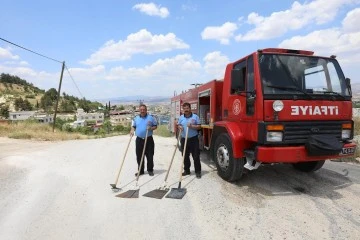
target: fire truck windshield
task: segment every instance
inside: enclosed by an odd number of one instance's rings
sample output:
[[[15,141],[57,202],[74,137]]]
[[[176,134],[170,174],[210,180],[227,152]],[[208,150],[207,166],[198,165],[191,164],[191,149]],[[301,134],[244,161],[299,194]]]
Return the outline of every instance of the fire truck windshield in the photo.
[[[295,95],[300,95],[296,98],[310,98],[308,96],[327,99],[328,98],[345,99],[351,95],[350,89],[346,86],[345,78],[337,61],[331,58],[323,58],[310,56],[290,55],[267,54],[263,54],[259,57],[260,71],[263,88],[264,96],[277,96],[277,98],[288,98]]]

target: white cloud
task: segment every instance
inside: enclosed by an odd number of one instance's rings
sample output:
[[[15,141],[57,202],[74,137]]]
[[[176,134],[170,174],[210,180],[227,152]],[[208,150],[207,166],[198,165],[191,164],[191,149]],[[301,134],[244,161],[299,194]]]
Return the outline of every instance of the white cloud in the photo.
[[[293,30],[297,30],[311,24],[315,24],[319,25],[324,24],[333,20],[342,6],[359,2],[359,0],[315,0],[310,2],[306,1],[303,5],[295,0],[290,9],[273,13],[267,17],[262,16],[257,13],[253,12],[248,15],[247,23],[256,27],[244,34],[240,34],[234,38],[238,41],[262,40],[275,38],[281,36],[287,32]]]
[[[360,19],[360,8],[356,8],[349,12],[347,14],[342,23],[344,31],[349,32],[351,32],[360,31],[360,23],[359,25]]]
[[[221,44],[229,44],[229,42],[230,38],[234,36],[234,32],[237,30],[237,26],[235,23],[227,22],[220,26],[210,26],[205,28],[201,33],[202,39],[214,39],[220,41]]]
[[[156,5],[153,3],[141,3],[133,6],[133,9],[139,10],[141,12],[146,14],[150,16],[158,16],[162,18],[164,18],[168,17],[170,13],[166,7],[161,7],[161,5]]]
[[[25,61],[5,61],[4,64],[7,65],[14,65],[25,66],[29,66],[29,63]]]
[[[0,59],[6,59],[17,60],[21,58],[17,55],[13,55],[10,50],[0,47]]]
[[[219,51],[215,51],[215,52],[208,53],[203,59],[205,63],[204,66],[205,71],[211,76],[216,79],[223,79],[226,65],[229,63],[229,59],[227,56],[223,55]]]
[[[360,28],[352,26],[354,23],[359,21],[360,13],[359,9],[354,9],[347,14],[342,23],[342,28],[332,28],[315,31],[303,36],[295,36],[280,43],[278,47],[285,48],[289,48],[298,49],[300,45],[302,49],[315,51],[315,54],[328,56],[332,55],[336,55],[338,60],[343,64],[350,65],[358,65],[360,62]]]
[[[122,66],[115,67],[107,70],[104,66],[100,65],[95,67],[87,68],[73,68],[69,70],[76,81],[82,83],[87,89],[87,93],[80,88],[86,98],[98,98],[120,96],[134,95],[161,96],[170,96],[176,90],[189,88],[194,79],[199,79],[202,68],[201,64],[193,59],[191,55],[187,54],[183,54],[169,58],[159,59],[151,64],[141,67],[134,67],[126,68]],[[69,77],[63,77],[69,82]],[[96,88],[92,86],[97,86]]]
[[[105,43],[98,51],[94,53],[86,60],[83,63],[91,65],[99,64],[104,62],[115,61],[121,61],[125,60],[130,59],[132,55],[141,53],[146,54],[150,54],[162,52],[170,51],[174,49],[186,49],[190,47],[180,39],[176,37],[175,33],[169,33],[165,35],[154,35],[150,32],[145,29],[143,29],[138,32],[129,35],[126,40],[117,42],[111,40]]]
[[[151,64],[141,67],[134,67],[126,68],[121,66],[110,69],[108,69],[103,65],[92,66],[87,68],[69,68],[69,72],[79,88],[83,96],[88,99],[122,96],[138,95],[136,94],[151,96],[171,96],[175,90],[184,90],[189,88],[195,78],[198,83],[202,78],[203,69],[201,63],[193,59],[191,55],[187,54],[182,54],[169,58],[159,59]],[[0,65],[0,72],[3,72],[18,76],[40,88],[47,90],[50,88],[58,88],[60,72],[51,73],[43,72],[38,72],[30,68],[9,66]],[[81,97],[68,72],[65,69],[61,92],[65,92],[72,95]]]
[[[196,75],[201,68],[201,64],[197,62],[192,59],[191,55],[187,54],[183,54],[170,58],[160,59],[150,65],[146,66],[142,68],[131,68],[125,69],[122,67],[118,67],[111,69],[107,79],[111,79],[126,80],[132,82],[141,82],[145,83],[150,81],[151,82],[158,82],[163,84],[169,81],[181,81],[186,78]]]
[[[1,64],[0,65],[0,72],[5,73],[6,73],[17,76],[27,81],[28,82],[32,83],[37,87],[47,90],[50,88],[57,88],[59,83],[59,79],[60,73],[48,73],[44,71],[42,71],[38,72],[28,67],[16,66],[5,66]]]

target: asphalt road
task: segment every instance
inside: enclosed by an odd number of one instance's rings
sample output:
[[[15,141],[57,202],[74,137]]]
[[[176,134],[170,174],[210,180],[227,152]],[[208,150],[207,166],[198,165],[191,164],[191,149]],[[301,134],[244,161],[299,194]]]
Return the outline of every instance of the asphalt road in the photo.
[[[117,198],[109,185],[114,182],[123,155],[130,136],[120,136],[104,139],[82,140],[59,142],[37,142],[0,138],[0,239],[168,239],[359,239],[360,233],[360,165],[335,162],[327,162],[318,172],[309,174],[296,172],[290,165],[267,165],[245,175],[239,182],[232,184],[224,181],[218,176],[213,164],[207,159],[206,154],[202,155],[203,178],[196,179],[192,169],[192,174],[183,179],[182,185],[188,192],[182,200],[164,198],[160,200],[143,197],[143,194],[155,189],[163,183],[165,175],[174,147],[175,139],[169,138],[155,137],[155,176],[144,175],[139,178],[140,197],[136,199]],[[134,143],[132,143],[121,174],[119,185],[123,192],[133,188],[135,184],[136,165]],[[177,187],[181,157],[177,152],[168,182],[171,187]]]

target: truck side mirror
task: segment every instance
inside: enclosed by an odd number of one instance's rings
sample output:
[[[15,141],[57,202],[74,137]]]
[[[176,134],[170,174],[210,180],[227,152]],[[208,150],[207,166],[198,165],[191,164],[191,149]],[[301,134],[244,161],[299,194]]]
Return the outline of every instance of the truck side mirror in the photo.
[[[233,69],[231,72],[231,93],[235,93],[246,90],[245,89],[245,81],[243,71],[242,69]]]
[[[351,87],[350,78],[346,78],[345,81],[345,83],[347,87],[349,90],[350,95],[352,95]]]

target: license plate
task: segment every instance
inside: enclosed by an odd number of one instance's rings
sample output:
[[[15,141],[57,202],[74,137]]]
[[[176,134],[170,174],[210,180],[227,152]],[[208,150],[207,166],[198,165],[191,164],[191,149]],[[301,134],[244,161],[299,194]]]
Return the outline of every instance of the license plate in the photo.
[[[342,148],[342,150],[340,154],[341,155],[345,155],[354,154],[355,152],[355,147],[348,147],[346,148]]]

